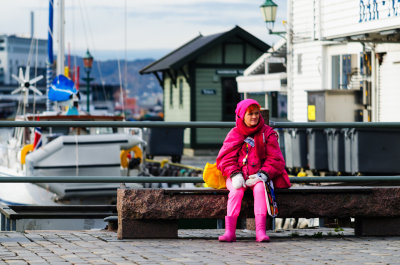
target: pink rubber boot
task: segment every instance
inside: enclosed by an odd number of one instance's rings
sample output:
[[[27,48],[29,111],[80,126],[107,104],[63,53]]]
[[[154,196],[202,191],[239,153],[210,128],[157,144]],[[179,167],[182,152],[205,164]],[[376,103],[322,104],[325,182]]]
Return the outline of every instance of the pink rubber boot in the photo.
[[[256,234],[256,241],[259,242],[269,242],[270,239],[268,235],[266,235],[266,215],[255,215]]]
[[[238,217],[232,216],[225,216],[225,231],[224,235],[218,237],[219,241],[224,242],[235,242],[236,240],[236,235],[235,235],[237,220]]]

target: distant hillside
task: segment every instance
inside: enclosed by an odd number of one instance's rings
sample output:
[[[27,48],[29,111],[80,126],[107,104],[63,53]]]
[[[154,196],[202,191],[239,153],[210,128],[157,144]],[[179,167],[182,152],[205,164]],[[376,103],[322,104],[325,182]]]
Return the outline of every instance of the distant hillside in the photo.
[[[162,93],[162,89],[154,75],[140,75],[139,70],[146,66],[154,61],[154,59],[140,59],[132,61],[127,61],[127,88],[130,92],[130,96],[142,97],[145,92],[150,93]],[[103,81],[107,84],[119,85],[120,81],[118,65],[118,60],[108,60],[106,61],[94,61],[93,68],[91,73],[91,77],[95,78],[94,83],[102,84],[100,76],[102,76]],[[76,57],[77,66],[78,64],[81,70],[79,71],[82,79],[86,74],[83,67],[83,61],[81,57]],[[125,69],[125,61],[121,59],[120,64],[122,83],[126,82],[125,81],[124,73]],[[76,58],[71,58],[71,64],[75,59]],[[82,81],[80,81],[82,86]]]

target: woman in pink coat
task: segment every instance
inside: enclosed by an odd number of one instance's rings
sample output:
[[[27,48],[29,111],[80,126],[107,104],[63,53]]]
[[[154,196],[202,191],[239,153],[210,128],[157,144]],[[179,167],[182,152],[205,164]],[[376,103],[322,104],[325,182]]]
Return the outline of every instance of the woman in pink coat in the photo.
[[[236,114],[236,125],[227,135],[217,158],[217,166],[227,178],[226,185],[229,191],[227,207],[227,215],[225,218],[225,234],[219,237],[219,241],[230,242],[236,241],[236,237],[235,233],[237,220],[240,212],[242,199],[246,189],[250,187],[253,191],[254,201],[254,209],[256,228],[256,241],[261,242],[266,242],[270,240],[266,233],[266,223],[267,209],[264,185],[262,181],[272,180],[275,188],[290,188],[290,182],[285,169],[285,163],[278,142],[278,138],[276,132],[269,126],[265,124],[260,112],[260,106],[256,100],[251,99],[247,99],[237,103]]]

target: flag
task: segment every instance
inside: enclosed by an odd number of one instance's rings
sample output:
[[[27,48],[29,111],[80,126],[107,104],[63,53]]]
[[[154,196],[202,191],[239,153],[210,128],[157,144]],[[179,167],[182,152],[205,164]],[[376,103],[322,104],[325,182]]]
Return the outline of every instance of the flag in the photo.
[[[41,129],[39,127],[35,127],[34,140],[33,145],[33,149],[36,150],[41,147],[42,143],[42,137],[41,139],[42,134]]]
[[[73,81],[63,75],[58,75],[53,81],[49,89],[48,96],[49,100],[58,102],[65,101],[69,100],[73,98],[73,94],[78,96],[78,92],[75,86]]]

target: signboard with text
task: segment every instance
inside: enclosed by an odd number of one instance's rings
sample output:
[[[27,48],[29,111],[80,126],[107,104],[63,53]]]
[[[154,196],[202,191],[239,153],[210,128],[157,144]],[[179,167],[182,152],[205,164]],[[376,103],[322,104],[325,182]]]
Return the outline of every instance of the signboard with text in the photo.
[[[380,32],[400,28],[400,1],[370,0],[339,0],[337,1],[321,1],[321,37],[329,39],[350,36],[360,34],[375,32]]]

